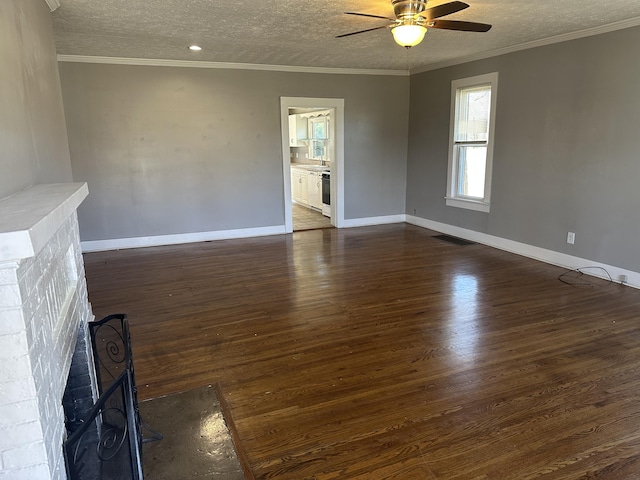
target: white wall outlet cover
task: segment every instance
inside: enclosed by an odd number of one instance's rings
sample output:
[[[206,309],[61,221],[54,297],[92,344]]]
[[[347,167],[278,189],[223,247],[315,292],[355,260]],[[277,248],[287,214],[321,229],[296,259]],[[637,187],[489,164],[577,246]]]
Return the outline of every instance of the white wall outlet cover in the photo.
[[[567,243],[570,244],[574,244],[575,240],[575,233],[573,232],[568,232],[567,237]]]

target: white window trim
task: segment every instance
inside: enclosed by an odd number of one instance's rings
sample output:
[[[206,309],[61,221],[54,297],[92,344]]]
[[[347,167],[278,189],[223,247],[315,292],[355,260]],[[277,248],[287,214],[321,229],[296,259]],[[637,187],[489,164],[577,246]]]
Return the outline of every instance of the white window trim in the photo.
[[[451,94],[450,133],[449,143],[447,185],[446,205],[461,208],[484,212],[490,212],[490,205],[493,151],[498,83],[498,72],[465,78],[452,81]],[[458,89],[472,87],[482,85],[491,85],[491,102],[489,118],[489,136],[487,144],[487,153],[485,175],[485,197],[481,200],[458,196],[456,192],[456,170],[457,165],[454,159],[454,137],[456,121],[456,102]]]
[[[328,143],[329,121],[329,113],[323,113],[322,115],[318,115],[309,118],[308,123],[309,158],[313,160],[317,160],[326,161],[328,160],[326,153],[328,152]],[[323,139],[317,139],[313,137],[313,122],[323,122],[325,125],[325,132],[327,136]],[[314,157],[314,141],[324,141],[324,145],[325,157]]]

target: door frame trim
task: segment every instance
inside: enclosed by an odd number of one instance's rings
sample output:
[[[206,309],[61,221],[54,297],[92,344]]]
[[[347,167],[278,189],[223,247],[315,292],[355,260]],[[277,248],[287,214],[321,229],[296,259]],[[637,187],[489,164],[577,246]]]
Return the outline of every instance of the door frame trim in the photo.
[[[283,192],[283,199],[285,223],[285,233],[293,232],[291,188],[291,175],[290,170],[288,117],[290,108],[320,108],[333,109],[335,113],[333,122],[330,128],[330,138],[332,142],[335,157],[332,161],[331,178],[331,224],[337,228],[344,228],[344,99],[338,98],[285,97],[284,97],[280,97],[281,115],[281,133],[284,187]]]

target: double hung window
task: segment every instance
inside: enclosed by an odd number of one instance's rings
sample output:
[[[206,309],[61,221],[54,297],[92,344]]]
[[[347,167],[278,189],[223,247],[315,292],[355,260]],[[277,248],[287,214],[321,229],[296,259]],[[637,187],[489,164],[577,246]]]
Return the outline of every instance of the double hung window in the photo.
[[[320,117],[310,118],[309,120],[310,158],[317,160],[327,160],[327,142],[329,130],[329,116],[318,116]]]
[[[452,89],[448,181],[446,204],[451,206],[489,212],[490,204],[493,141],[498,74],[493,73],[452,81]]]

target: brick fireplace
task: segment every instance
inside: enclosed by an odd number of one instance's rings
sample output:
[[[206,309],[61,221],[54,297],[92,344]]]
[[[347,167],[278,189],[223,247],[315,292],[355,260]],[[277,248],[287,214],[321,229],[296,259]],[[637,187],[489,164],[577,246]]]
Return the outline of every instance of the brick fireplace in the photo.
[[[72,376],[88,376],[96,398],[91,351],[87,351],[86,324],[94,318],[88,300],[78,229],[76,210],[89,192],[85,183],[36,185],[0,201],[0,480],[64,480],[66,476],[62,448],[65,435],[65,418],[62,401],[74,354],[86,359],[84,367],[74,368]]]

